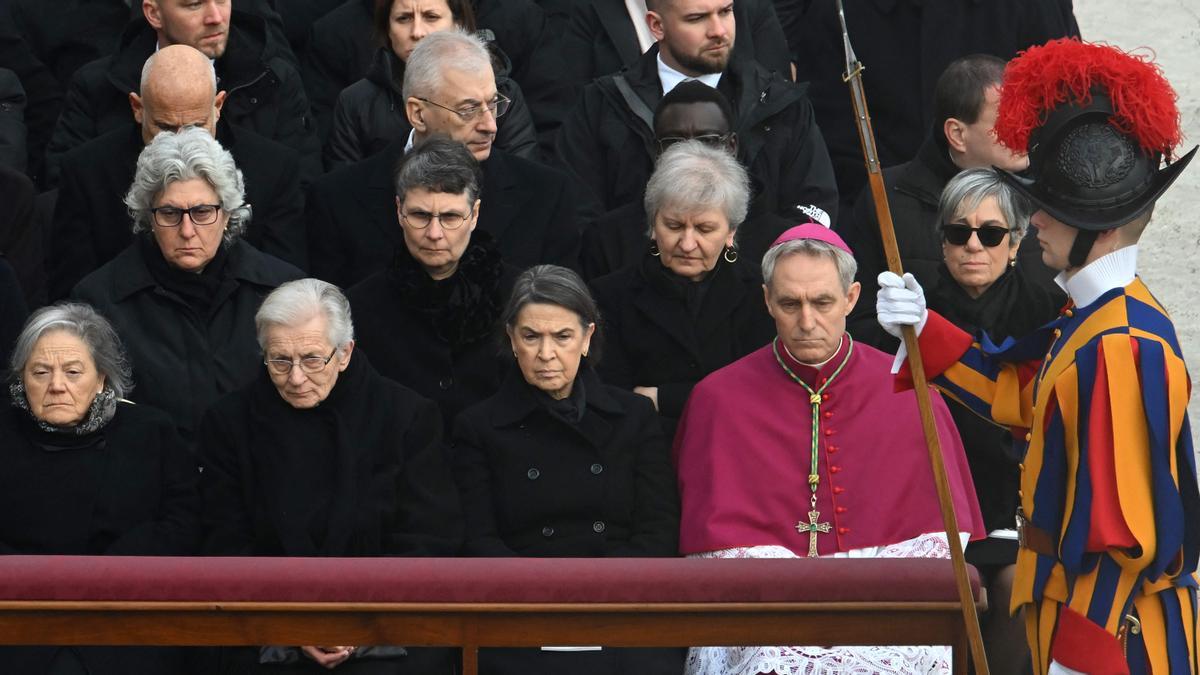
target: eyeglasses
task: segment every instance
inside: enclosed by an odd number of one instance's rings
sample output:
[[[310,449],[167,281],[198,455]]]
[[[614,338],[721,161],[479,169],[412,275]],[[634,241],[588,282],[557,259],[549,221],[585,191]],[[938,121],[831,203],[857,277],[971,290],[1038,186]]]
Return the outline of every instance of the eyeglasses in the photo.
[[[1010,233],[1010,229],[994,226],[986,226],[975,228],[960,224],[943,224],[942,229],[942,235],[945,241],[951,245],[962,246],[967,244],[971,237],[972,233],[976,233],[982,245],[990,248],[1000,245]]]
[[[297,359],[264,359],[264,364],[273,372],[280,375],[288,375],[298,362],[301,369],[304,373],[314,374],[323,371],[337,351],[335,347],[328,357],[308,356]]]
[[[454,212],[432,213],[424,211],[400,211],[401,219],[404,224],[415,229],[425,229],[436,219],[444,230],[455,230],[459,228],[473,215],[473,207],[465,215]]]
[[[675,144],[691,140],[698,141],[707,146],[719,149],[726,147],[733,135],[732,132],[723,134],[705,134],[689,137],[684,137],[670,136],[658,138],[657,142],[660,152],[664,152],[670,147]]]
[[[485,109],[491,112],[494,118],[498,118],[504,115],[511,105],[511,100],[503,95],[497,95],[493,101],[480,105],[475,105],[463,108],[452,108],[422,97],[415,98],[458,115],[463,122],[471,122],[481,117]]]
[[[193,225],[200,226],[211,225],[217,221],[221,205],[217,204],[201,204],[186,209],[170,206],[150,208],[155,224],[161,227],[174,227],[180,225],[185,214],[189,217]]]

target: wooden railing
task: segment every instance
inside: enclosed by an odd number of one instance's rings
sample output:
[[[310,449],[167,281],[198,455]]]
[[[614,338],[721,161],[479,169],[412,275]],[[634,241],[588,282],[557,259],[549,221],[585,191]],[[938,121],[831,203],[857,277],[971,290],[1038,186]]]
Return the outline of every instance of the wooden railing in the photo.
[[[464,674],[475,675],[479,647],[601,644],[616,647],[754,644],[857,645],[886,644],[953,646],[956,673],[966,673],[966,637],[949,560],[701,560],[683,559],[176,558],[0,556],[0,645],[219,645],[318,644],[462,646]],[[974,574],[972,584],[980,605],[984,605]]]

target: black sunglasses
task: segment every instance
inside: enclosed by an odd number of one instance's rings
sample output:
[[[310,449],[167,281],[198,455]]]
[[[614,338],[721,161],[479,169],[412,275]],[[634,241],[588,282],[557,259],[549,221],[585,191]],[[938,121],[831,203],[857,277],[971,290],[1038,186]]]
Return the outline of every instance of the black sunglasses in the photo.
[[[975,228],[960,224],[943,224],[942,229],[942,235],[945,241],[950,244],[960,246],[966,245],[971,237],[972,233],[976,233],[982,245],[989,248],[997,246],[1003,242],[1010,232],[1007,228],[992,226],[986,226]]]

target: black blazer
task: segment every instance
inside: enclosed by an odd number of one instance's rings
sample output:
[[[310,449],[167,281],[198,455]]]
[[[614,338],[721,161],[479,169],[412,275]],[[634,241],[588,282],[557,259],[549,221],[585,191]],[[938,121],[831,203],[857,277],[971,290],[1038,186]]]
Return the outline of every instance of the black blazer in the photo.
[[[116,256],[132,242],[131,221],[123,199],[134,178],[137,159],[144,147],[139,127],[132,123],[68,151],[62,160],[60,185],[51,228],[50,249],[56,253],[47,260],[51,299],[64,298],[78,281]],[[218,122],[216,139],[232,154],[244,177],[246,203],[252,206],[252,215],[244,239],[255,247],[304,269],[307,264],[306,238],[304,232],[300,155],[291,149],[251,131]]]
[[[606,353],[596,368],[607,383],[627,389],[636,386],[658,386],[659,410],[668,433],[672,433],[692,389],[703,377],[766,344],[774,333],[774,325],[766,310],[760,280],[754,268],[740,263],[728,264],[722,258],[713,271],[696,317],[690,315],[684,299],[657,258],[646,252],[640,262],[592,282],[593,290],[601,311]]]
[[[312,186],[306,205],[312,275],[345,288],[389,264],[397,248],[404,246],[402,229],[397,217],[392,172],[408,140],[400,137],[383,151],[361,162],[327,174]],[[483,179],[479,228],[493,236],[504,260],[520,269],[544,262],[573,267],[577,265],[580,218],[575,214],[576,200],[564,174],[543,165],[506,154],[493,147],[489,158],[482,163]]]

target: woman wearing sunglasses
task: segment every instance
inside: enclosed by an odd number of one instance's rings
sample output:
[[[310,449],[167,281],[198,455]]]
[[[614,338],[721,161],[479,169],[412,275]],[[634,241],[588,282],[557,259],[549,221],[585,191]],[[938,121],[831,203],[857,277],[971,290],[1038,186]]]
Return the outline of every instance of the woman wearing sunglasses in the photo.
[[[1016,255],[1032,214],[1031,206],[1002,180],[993,168],[966,170],[948,182],[941,195],[938,212],[944,260],[927,304],[968,332],[983,331],[998,345],[1007,338],[1021,338],[1055,317],[1063,300],[1021,268]],[[1022,617],[1008,617],[1017,547],[1015,524],[1021,458],[1015,452],[1009,432],[979,418],[963,406],[955,404],[950,407],[965,448],[989,537],[968,545],[965,558],[979,569],[992,602],[981,620],[993,672],[1020,672],[1021,664],[1029,662]]]

